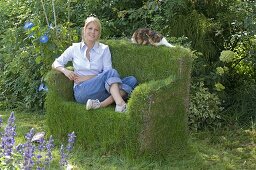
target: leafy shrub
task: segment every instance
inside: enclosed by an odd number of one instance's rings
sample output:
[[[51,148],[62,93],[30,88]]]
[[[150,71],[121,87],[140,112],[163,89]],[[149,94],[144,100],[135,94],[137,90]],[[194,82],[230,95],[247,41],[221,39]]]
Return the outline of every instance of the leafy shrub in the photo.
[[[235,6],[230,6],[230,11],[232,11],[236,17],[230,25],[230,32],[232,35],[225,45],[226,50],[222,51],[218,65],[219,71],[221,67],[224,71],[224,73],[219,75],[219,79],[225,88],[222,97],[224,101],[223,105],[225,108],[225,115],[229,120],[231,122],[237,121],[239,123],[244,124],[248,124],[251,119],[255,119],[255,108],[253,103],[256,103],[255,96],[255,92],[256,72],[255,68],[256,60],[256,39],[255,35],[256,23],[255,16],[256,10],[255,1],[245,1],[240,3]]]
[[[13,108],[19,108],[33,110],[42,109],[44,104],[45,92],[37,90],[39,86],[42,82],[45,74],[51,68],[51,64],[55,58],[59,56],[72,42],[77,42],[80,34],[77,33],[77,29],[71,29],[72,25],[70,22],[66,22],[69,18],[57,17],[65,13],[69,10],[68,5],[70,4],[60,5],[64,2],[60,1],[55,2],[55,10],[53,7],[51,0],[39,1],[28,1],[22,0],[18,1],[1,1],[0,3],[4,10],[0,10],[0,15],[2,19],[0,22],[5,27],[0,27],[0,53],[1,57],[0,62],[0,109]],[[27,28],[25,27],[25,23],[32,22],[34,26]],[[49,38],[42,41],[42,36]],[[56,17],[52,16],[53,12],[56,12]],[[43,4],[45,8],[45,12],[43,9]],[[57,25],[54,24],[57,19]]]
[[[45,93],[43,92],[39,92],[38,88],[47,72],[51,69],[51,64],[54,60],[57,57],[61,54],[63,50],[69,46],[71,42],[77,42],[79,37],[76,30],[69,30],[69,26],[67,22],[54,28],[55,27],[40,26],[38,21],[35,18],[34,23],[35,26],[28,30],[24,30],[23,26],[15,29],[9,28],[6,33],[1,42],[8,45],[2,49],[3,60],[4,66],[0,75],[1,103],[2,107],[15,108],[23,108],[34,110],[42,109],[44,101]],[[50,39],[46,42],[40,42],[43,35]]]
[[[190,101],[191,99],[190,106],[190,114],[188,115],[189,119],[189,124],[190,128],[195,130],[208,129],[212,129],[217,127],[220,126],[220,122],[221,118],[220,112],[222,109],[220,106],[221,103],[219,98],[216,94],[212,93],[209,92],[208,88],[204,87],[204,83],[199,83],[201,84],[196,84],[192,85],[191,90],[191,94]]]

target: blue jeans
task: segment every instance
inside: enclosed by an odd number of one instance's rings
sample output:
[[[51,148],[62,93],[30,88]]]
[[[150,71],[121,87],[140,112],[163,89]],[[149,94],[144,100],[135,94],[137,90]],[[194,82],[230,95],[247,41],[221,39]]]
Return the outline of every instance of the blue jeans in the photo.
[[[111,69],[104,72],[102,73],[93,78],[83,82],[79,84],[74,87],[74,95],[75,99],[77,102],[85,104],[86,103],[88,99],[98,99],[99,101],[103,101],[111,95],[109,90],[111,85],[114,83],[116,83],[120,84],[120,88],[128,94],[125,97],[129,96],[137,84],[137,79],[133,76],[129,76],[121,79],[118,73],[115,69]]]

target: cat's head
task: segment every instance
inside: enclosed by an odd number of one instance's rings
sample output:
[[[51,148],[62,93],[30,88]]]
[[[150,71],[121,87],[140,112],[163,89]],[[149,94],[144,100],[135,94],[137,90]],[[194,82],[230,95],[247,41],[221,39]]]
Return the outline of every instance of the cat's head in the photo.
[[[155,42],[153,43],[160,42],[162,40],[163,36],[159,33],[152,30],[150,30],[149,29],[148,36],[151,40],[151,41]]]

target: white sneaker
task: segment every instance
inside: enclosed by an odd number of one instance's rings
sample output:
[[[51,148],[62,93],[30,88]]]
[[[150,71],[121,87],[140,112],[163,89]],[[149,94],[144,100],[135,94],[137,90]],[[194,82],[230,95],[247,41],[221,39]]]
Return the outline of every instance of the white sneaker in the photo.
[[[123,113],[127,111],[127,104],[126,103],[122,105],[116,105],[115,110],[115,112],[118,112]]]
[[[88,99],[86,105],[86,110],[96,109],[100,108],[100,104],[101,104],[99,100],[98,99],[94,100],[92,99]]]

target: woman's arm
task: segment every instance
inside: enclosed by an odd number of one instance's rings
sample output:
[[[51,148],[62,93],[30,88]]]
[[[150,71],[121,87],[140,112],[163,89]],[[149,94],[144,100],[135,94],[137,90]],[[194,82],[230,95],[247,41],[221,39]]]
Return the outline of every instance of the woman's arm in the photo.
[[[61,66],[57,67],[54,67],[53,63],[52,66],[53,69],[61,72],[67,77],[71,80],[75,80],[78,76],[72,71],[65,68]]]
[[[112,62],[111,53],[109,48],[108,45],[104,51],[103,56],[103,72],[107,70],[112,69]]]
[[[72,61],[73,57],[73,52],[74,48],[75,47],[71,46],[65,50],[62,54],[62,55],[55,59],[55,60],[52,65],[52,67],[53,69],[61,72],[67,77],[71,80],[74,80],[77,76],[74,72],[65,68],[65,65],[70,61]]]

